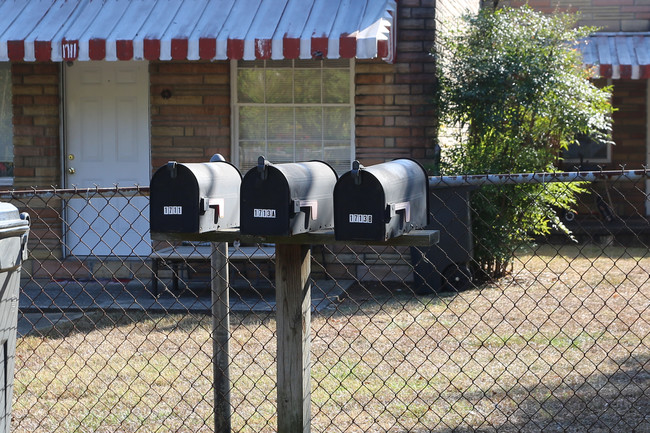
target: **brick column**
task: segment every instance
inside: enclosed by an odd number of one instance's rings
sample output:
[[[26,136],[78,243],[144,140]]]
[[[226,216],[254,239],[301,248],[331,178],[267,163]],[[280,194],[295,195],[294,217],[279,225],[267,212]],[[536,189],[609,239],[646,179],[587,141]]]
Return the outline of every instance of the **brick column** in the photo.
[[[398,2],[397,45],[396,64],[388,64],[378,60],[356,62],[356,91],[355,99],[356,111],[356,156],[362,163],[371,164],[402,157],[414,158],[427,165],[433,159],[433,141],[436,134],[435,113],[431,105],[435,81],[435,63],[431,53],[437,29],[444,19],[449,19],[469,11],[478,11],[479,0],[403,0]]]
[[[410,157],[424,162],[432,156],[432,139],[434,135],[435,118],[430,103],[433,90],[435,66],[429,53],[433,44],[435,28],[435,2],[424,0],[405,0],[398,3],[397,46],[396,64],[388,64],[380,60],[357,62],[355,71],[356,141],[356,157],[363,163],[368,165],[401,157]]]
[[[60,67],[58,63],[12,63],[12,75],[14,151],[14,189],[22,189],[35,186],[48,188],[53,185],[59,185],[61,180],[59,127],[60,123],[60,99],[59,95]]]

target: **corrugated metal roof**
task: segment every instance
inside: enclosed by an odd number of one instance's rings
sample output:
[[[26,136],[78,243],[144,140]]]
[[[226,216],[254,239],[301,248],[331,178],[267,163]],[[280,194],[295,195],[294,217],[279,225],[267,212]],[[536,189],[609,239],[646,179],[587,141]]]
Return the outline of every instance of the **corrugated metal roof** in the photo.
[[[320,58],[381,58],[392,63],[394,58],[395,44],[396,0],[98,0],[0,0],[0,61],[132,60],[190,60]]]
[[[589,37],[586,42],[580,45],[580,49],[583,55],[583,61],[586,65],[595,67],[595,77],[619,79],[650,79],[650,33],[598,33]]]

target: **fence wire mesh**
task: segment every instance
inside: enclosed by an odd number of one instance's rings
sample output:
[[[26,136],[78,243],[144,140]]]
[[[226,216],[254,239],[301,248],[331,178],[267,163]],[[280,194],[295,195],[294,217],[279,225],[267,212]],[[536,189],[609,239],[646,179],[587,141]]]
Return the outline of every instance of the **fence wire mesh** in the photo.
[[[572,211],[559,211],[557,223],[571,229],[572,237],[551,224],[547,233],[532,234],[524,217],[505,225],[483,208],[501,191],[499,209],[513,207],[515,195],[524,195],[526,206],[537,206],[540,198],[559,195],[557,188],[572,185],[526,180],[513,190],[507,176],[432,188],[431,227],[442,231],[439,244],[426,248],[372,246],[314,245],[311,251],[311,430],[321,432],[581,431],[592,432],[650,431],[650,259],[645,176],[602,176],[585,185]],[[3,193],[1,197],[31,215],[30,258],[24,265],[20,291],[12,427],[15,432],[183,432],[214,431],[213,352],[210,243],[151,241],[148,236],[147,188],[112,188],[87,190],[38,190]],[[230,284],[229,394],[232,431],[277,432],[277,346],[274,245],[229,245]],[[493,278],[486,274],[482,256],[498,247],[493,235],[513,229],[531,242],[509,237],[504,272]]]

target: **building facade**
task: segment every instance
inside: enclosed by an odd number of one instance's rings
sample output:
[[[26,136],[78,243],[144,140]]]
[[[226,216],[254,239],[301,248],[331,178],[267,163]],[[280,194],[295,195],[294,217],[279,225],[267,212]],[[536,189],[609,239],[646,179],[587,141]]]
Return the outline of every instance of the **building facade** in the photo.
[[[430,103],[436,68],[430,53],[437,30],[461,13],[478,11],[478,0],[400,0],[371,0],[352,2],[265,0],[261,2],[242,2],[231,0],[187,0],[176,2],[120,2],[66,1],[5,3],[0,6],[0,123],[3,133],[0,143],[0,184],[3,189],[148,185],[152,172],[169,161],[202,162],[219,152],[245,172],[261,154],[274,163],[322,158],[343,173],[355,158],[368,165],[404,156],[426,163],[433,157],[434,117]],[[85,228],[72,221],[53,237],[47,255],[68,256],[150,254],[151,241],[136,241],[137,251],[121,247],[122,238],[102,249],[84,240]],[[56,247],[57,240],[66,237],[71,250]],[[146,227],[133,230],[133,237],[141,236]],[[32,230],[47,230],[37,223]],[[41,210],[46,222],[48,209]]]

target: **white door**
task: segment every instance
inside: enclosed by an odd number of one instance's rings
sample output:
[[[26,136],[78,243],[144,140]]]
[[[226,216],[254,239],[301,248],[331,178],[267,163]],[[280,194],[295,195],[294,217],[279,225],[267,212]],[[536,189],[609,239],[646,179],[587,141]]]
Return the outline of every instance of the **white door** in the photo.
[[[77,62],[65,67],[65,159],[66,187],[100,187],[148,185],[150,173],[148,63],[135,61],[121,62]],[[115,255],[121,256],[138,255],[148,255],[151,251],[148,218],[148,198],[144,197],[106,199],[101,197],[69,199],[66,210],[66,239],[69,253],[79,256],[96,255],[100,256]]]

